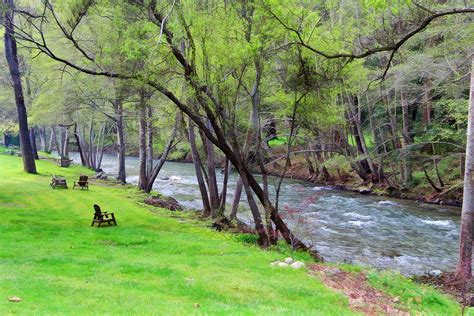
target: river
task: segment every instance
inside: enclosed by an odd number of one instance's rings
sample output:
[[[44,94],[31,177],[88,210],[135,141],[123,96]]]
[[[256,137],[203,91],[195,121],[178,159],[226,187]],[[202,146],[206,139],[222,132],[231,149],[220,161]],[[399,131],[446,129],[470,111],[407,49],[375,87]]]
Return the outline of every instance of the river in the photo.
[[[410,201],[399,200],[335,190],[330,188],[322,187],[300,180],[285,179],[281,190],[280,211],[298,236],[316,248],[328,262],[345,262],[383,268],[395,269],[406,275],[422,274],[433,269],[448,270],[454,268],[457,260],[460,217],[460,209],[441,206],[422,204]],[[154,186],[156,191],[175,198],[185,207],[195,209],[201,208],[200,196],[193,165],[186,163],[166,162]],[[138,158],[126,157],[127,181],[136,185],[138,179]],[[104,155],[102,168],[109,176],[116,175],[116,157],[112,155]],[[245,194],[243,194],[239,215],[242,220],[249,222],[251,218],[245,202]],[[231,173],[229,183],[228,203],[230,204],[238,175]],[[270,187],[273,191],[278,178],[270,177]],[[80,161],[78,155],[71,154],[75,162]],[[222,181],[222,174],[218,173],[219,181]]]

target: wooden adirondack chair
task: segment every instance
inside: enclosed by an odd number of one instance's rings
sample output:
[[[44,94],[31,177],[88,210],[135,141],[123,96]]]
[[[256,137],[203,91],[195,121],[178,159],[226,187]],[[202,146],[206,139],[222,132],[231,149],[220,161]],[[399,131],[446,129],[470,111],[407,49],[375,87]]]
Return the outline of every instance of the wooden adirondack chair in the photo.
[[[66,179],[60,176],[54,175],[53,174],[50,185],[54,190],[57,186],[62,187],[67,189],[68,188],[67,185]]]
[[[82,175],[79,177],[79,181],[75,182],[74,181],[73,190],[76,186],[81,188],[81,190],[84,189],[89,189],[88,182],[88,176]]]
[[[103,212],[102,212],[99,205],[95,204],[94,205],[94,209],[95,211],[93,220],[91,226],[94,226],[95,223],[98,223],[98,227],[100,227],[102,223],[107,223],[111,226],[112,224],[116,226],[117,224],[114,214],[115,213]]]

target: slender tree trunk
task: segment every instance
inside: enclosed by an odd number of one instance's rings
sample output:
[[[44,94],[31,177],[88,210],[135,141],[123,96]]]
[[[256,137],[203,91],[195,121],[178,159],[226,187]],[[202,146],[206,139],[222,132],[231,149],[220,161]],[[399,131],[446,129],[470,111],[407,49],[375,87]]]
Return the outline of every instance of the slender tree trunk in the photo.
[[[409,122],[410,118],[409,113],[409,105],[407,101],[402,87],[400,87],[400,99],[402,110],[402,139],[403,157],[402,161],[403,165],[404,183],[406,186],[412,179],[412,172],[411,165],[409,157],[410,155],[410,151],[408,148],[411,142],[410,128],[410,124]]]
[[[209,139],[205,138],[204,142],[207,154],[207,171],[209,183],[208,183],[210,206],[211,204],[211,217],[214,218],[218,215],[219,203],[219,196],[217,184],[216,173],[216,166],[214,145]],[[208,121],[208,128],[210,128],[210,124]]]
[[[200,160],[199,154],[196,143],[194,127],[194,123],[189,117],[188,130],[188,137],[191,149],[191,152],[196,174],[197,181],[199,186],[201,197],[203,204],[202,216],[207,217],[211,215],[211,209],[204,177],[203,175],[202,168],[203,168],[201,158]]]
[[[229,161],[227,157],[226,157],[224,165],[224,177],[221,192],[219,196],[219,212],[218,216],[223,217],[224,217],[224,214],[226,202],[228,184],[230,167]]]
[[[243,186],[241,178],[239,176],[237,181],[236,188],[234,192],[234,195],[231,210],[229,217],[230,220],[232,220],[236,219],[237,214],[238,210],[238,205],[239,205],[242,193]]]
[[[44,126],[42,126],[38,128],[39,133],[40,145],[40,150],[44,152],[48,151],[47,150],[46,141],[46,130]]]
[[[120,183],[125,184],[126,182],[126,177],[125,154],[125,139],[124,132],[123,115],[123,111],[122,104],[121,100],[117,100],[115,107],[116,130],[117,142],[117,148],[118,170],[117,179]]]
[[[39,160],[38,151],[37,153],[36,139],[35,128],[30,128],[30,140],[32,148],[33,153],[35,160]]]
[[[150,105],[148,105],[146,109],[146,121],[147,143],[147,175],[151,175],[153,171],[153,135],[154,131],[153,124],[153,113],[152,109]]]
[[[9,136],[7,132],[4,132],[3,135],[4,146],[7,147],[9,146]]]
[[[52,125],[51,128],[51,136],[49,146],[49,152],[52,152],[53,148],[53,144],[55,148],[59,156],[60,154],[60,148],[56,135],[56,133],[54,125]]]
[[[456,272],[457,277],[467,282],[472,278],[472,252],[474,228],[474,57],[472,61],[471,77],[468,124],[466,147],[465,170],[464,180],[463,201],[461,220],[461,224],[459,244],[459,257]]]
[[[148,184],[147,179],[147,170],[146,161],[147,163],[146,154],[146,109],[142,101],[140,105],[139,114],[139,181],[138,186],[140,190],[146,190]]]
[[[17,54],[17,47],[14,35],[13,11],[14,5],[13,0],[4,0],[4,4],[9,8],[5,10],[4,20],[5,30],[4,38],[5,48],[5,54],[13,84],[15,99],[17,110],[21,148],[24,171],[35,174],[37,174],[34,155],[32,146],[30,141],[26,108],[24,98]]]

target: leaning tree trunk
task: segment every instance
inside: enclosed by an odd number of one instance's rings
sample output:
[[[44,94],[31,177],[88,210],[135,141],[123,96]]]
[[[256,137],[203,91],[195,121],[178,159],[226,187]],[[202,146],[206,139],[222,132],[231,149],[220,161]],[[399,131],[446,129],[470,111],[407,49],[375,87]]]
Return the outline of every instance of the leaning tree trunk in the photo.
[[[154,183],[166,160],[173,146],[177,133],[178,125],[182,120],[181,111],[176,116],[174,125],[169,139],[160,158],[157,163],[153,168],[150,174],[147,174],[147,185],[144,192],[150,193],[152,191]]]
[[[474,145],[474,57],[472,63],[470,93],[469,108],[466,152],[464,181],[463,202],[461,220],[461,227],[459,245],[460,249],[458,263],[456,272],[456,276],[460,279],[467,281],[471,279],[472,275],[472,249],[474,229]]]
[[[37,173],[33,151],[30,140],[28,127],[27,114],[22,87],[17,51],[17,46],[14,36],[13,9],[14,5],[13,0],[4,0],[4,4],[9,8],[5,12],[4,18],[5,32],[4,36],[5,50],[5,54],[13,83],[18,119],[20,139],[24,170],[28,173]]]
[[[210,204],[203,174],[202,170],[203,166],[197,148],[194,129],[194,124],[190,117],[189,119],[188,130],[188,136],[191,149],[193,163],[195,167],[196,176],[199,187],[203,205],[202,216],[206,217],[210,216],[211,211]]]
[[[77,123],[75,123],[74,126],[74,132],[73,130],[75,141],[76,139],[77,148],[80,155],[81,163],[81,165],[86,167],[87,165],[86,160],[84,155],[84,151],[82,147],[80,135],[79,135],[77,127]]]

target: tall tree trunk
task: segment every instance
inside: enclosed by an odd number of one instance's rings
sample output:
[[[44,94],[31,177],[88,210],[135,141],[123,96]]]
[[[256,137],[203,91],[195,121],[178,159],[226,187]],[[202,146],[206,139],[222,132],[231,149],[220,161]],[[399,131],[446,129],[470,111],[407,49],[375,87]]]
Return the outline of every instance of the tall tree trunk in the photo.
[[[218,216],[222,216],[222,217],[226,216],[224,214],[226,202],[228,183],[230,170],[230,166],[228,158],[226,157],[224,164],[224,170],[223,168],[224,176],[221,192],[219,196],[219,212]]]
[[[48,151],[47,150],[46,141],[46,130],[44,126],[42,126],[38,128],[39,133],[40,145],[40,150],[44,152]]]
[[[69,157],[69,128],[67,127],[65,127],[64,138],[64,147],[63,151],[65,156],[68,157]]]
[[[117,135],[117,150],[118,168],[117,179],[120,183],[125,184],[126,182],[126,177],[125,154],[125,143],[124,132],[123,115],[122,100],[117,100],[115,107],[115,115]]]
[[[203,175],[202,168],[203,168],[201,158],[200,160],[199,154],[196,143],[194,127],[194,122],[189,117],[188,130],[188,136],[191,149],[191,152],[196,174],[197,181],[199,186],[201,197],[203,204],[202,216],[207,217],[211,215],[211,209],[204,177]]]
[[[203,139],[203,143],[204,142],[207,154],[207,171],[209,183],[208,182],[209,197],[211,208],[211,217],[214,218],[218,215],[219,205],[219,196],[217,184],[216,173],[216,166],[214,144],[208,139],[207,138]],[[210,122],[207,122],[208,128],[210,128]]]
[[[470,93],[466,149],[464,184],[460,234],[459,245],[459,257],[456,272],[457,277],[468,282],[472,276],[472,252],[474,228],[474,57],[472,60],[471,76]]]
[[[39,160],[38,151],[37,153],[36,139],[35,128],[30,128],[30,140],[32,148],[33,153],[35,160]]]
[[[148,184],[147,181],[147,170],[146,161],[147,163],[146,154],[146,110],[145,105],[141,101],[139,112],[139,179],[138,186],[140,190],[146,190]],[[143,99],[143,95],[141,98]]]
[[[154,131],[153,124],[153,113],[152,109],[150,105],[149,104],[146,108],[146,122],[147,144],[147,175],[149,176],[152,174],[153,170],[153,135]]]
[[[56,135],[56,133],[54,125],[52,125],[51,128],[51,132],[50,141],[48,147],[48,152],[52,152],[54,146],[59,156],[60,154],[60,149],[58,141]]]
[[[411,165],[409,157],[410,155],[410,151],[408,148],[411,142],[410,127],[410,121],[409,105],[404,93],[403,89],[400,85],[400,99],[402,110],[402,140],[403,156],[402,160],[403,168],[403,174],[404,176],[403,181],[406,186],[412,179],[412,172]]]
[[[17,52],[17,47],[14,35],[14,25],[13,20],[14,14],[13,12],[14,4],[13,0],[4,0],[4,4],[7,6],[4,17],[5,32],[4,36],[5,50],[5,54],[12,80],[14,89],[15,99],[17,110],[19,128],[20,140],[24,172],[37,174],[34,155],[32,146],[30,141],[26,109],[23,92]]]

